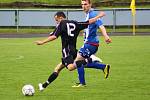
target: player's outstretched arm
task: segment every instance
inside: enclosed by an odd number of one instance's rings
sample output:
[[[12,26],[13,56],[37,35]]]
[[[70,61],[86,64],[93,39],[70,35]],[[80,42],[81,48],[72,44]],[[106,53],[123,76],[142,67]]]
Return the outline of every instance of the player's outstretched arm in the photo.
[[[109,37],[106,31],[106,29],[102,24],[99,28],[101,29],[101,32],[104,37],[106,43],[108,44],[112,42],[111,38]]]
[[[52,35],[47,38],[43,40],[40,40],[34,42],[38,45],[42,45],[48,42],[55,40],[57,37],[53,35]]]
[[[96,17],[89,19],[89,24],[96,22],[96,20],[106,15],[105,14],[102,10]]]

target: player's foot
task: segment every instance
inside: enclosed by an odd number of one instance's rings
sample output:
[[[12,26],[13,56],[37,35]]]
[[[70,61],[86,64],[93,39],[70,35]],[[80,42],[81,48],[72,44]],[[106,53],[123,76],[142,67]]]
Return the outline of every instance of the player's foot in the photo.
[[[42,83],[39,83],[38,87],[39,85],[39,91],[43,91],[45,89],[42,85]]]
[[[106,66],[103,71],[104,73],[104,77],[107,79],[109,75],[110,71],[110,65],[108,64],[106,64]]]
[[[102,60],[94,55],[92,55],[91,54],[90,59],[91,57],[93,62],[98,62],[102,63]]]
[[[81,87],[86,87],[86,84],[83,84],[77,83],[71,87],[76,88],[81,88],[79,87],[83,88]]]

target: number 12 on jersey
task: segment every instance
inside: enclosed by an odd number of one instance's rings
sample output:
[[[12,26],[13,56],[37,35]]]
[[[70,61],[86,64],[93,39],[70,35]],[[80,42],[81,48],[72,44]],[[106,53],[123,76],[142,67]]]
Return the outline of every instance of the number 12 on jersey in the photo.
[[[74,34],[72,32],[75,30],[76,26],[75,24],[71,23],[67,23],[67,32],[69,36],[74,37]]]

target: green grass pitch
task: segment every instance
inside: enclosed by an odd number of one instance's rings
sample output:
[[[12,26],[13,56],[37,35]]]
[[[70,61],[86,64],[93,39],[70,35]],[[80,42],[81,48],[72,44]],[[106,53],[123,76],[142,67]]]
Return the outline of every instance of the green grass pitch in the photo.
[[[108,63],[112,65],[111,67],[111,71],[110,75],[108,79],[104,79],[103,71],[92,69],[85,69],[86,73],[87,88],[73,88],[71,87],[77,79],[77,70],[70,72],[65,69],[60,73],[60,75],[45,91],[41,92],[38,91],[38,86],[37,86],[39,82],[44,82],[57,64],[60,60],[61,56],[61,48],[60,39],[57,40],[42,46],[38,46],[34,44],[34,40],[44,39],[42,38],[19,38],[11,39],[13,38],[5,39],[0,39],[0,96],[1,100],[149,100],[150,96],[150,77],[149,79],[150,71],[150,36],[112,36],[113,43],[106,45],[108,44],[103,43],[103,37],[101,43],[101,48],[96,55],[100,57],[105,62],[103,63]],[[35,96],[29,97],[23,96],[21,90],[24,84],[32,84],[35,88]],[[78,37],[78,49],[83,43],[82,37]]]

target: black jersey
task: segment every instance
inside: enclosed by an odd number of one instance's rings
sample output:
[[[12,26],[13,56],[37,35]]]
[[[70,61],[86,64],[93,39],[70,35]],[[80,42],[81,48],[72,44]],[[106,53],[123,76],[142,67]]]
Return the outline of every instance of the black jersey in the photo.
[[[62,48],[62,63],[67,66],[68,64],[73,63],[73,62],[76,57],[77,53],[76,46],[77,38],[79,34],[80,31],[88,27],[88,21],[86,22],[79,22],[71,20],[64,20],[59,23],[61,24],[59,24],[51,35],[55,35],[58,39],[59,36],[61,36]]]
[[[71,20],[62,20],[58,26],[56,28],[53,33],[53,35],[55,35],[57,37],[61,36],[62,45],[62,49],[65,48],[67,48],[69,46],[73,46],[75,49],[76,47],[77,36],[78,36],[80,31],[86,28],[87,28],[88,24],[88,22],[79,22]]]

